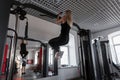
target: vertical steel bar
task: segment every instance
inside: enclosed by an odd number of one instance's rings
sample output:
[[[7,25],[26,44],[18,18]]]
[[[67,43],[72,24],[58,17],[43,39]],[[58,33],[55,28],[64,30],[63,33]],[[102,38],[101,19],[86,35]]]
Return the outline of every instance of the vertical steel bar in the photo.
[[[4,48],[7,34],[8,23],[9,19],[10,8],[11,4],[13,1],[14,0],[0,0],[0,11],[2,11],[0,14],[0,75],[1,73],[2,61],[4,52]]]

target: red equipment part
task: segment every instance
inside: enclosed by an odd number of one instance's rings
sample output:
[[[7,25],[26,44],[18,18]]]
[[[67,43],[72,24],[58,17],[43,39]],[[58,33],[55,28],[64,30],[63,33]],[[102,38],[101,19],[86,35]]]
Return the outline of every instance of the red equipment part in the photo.
[[[6,44],[4,50],[4,54],[2,67],[2,73],[4,74],[6,70],[7,62],[7,58],[8,48],[8,44]]]

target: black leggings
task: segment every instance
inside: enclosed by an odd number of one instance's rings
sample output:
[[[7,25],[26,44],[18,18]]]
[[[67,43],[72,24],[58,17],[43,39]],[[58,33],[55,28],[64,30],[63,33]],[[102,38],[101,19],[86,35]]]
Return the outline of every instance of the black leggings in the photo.
[[[69,36],[61,36],[54,38],[49,41],[50,46],[57,52],[58,50],[59,52],[59,46],[61,46],[67,44],[69,40]]]
[[[20,51],[20,53],[22,57],[23,58],[24,58],[28,55],[28,51]]]

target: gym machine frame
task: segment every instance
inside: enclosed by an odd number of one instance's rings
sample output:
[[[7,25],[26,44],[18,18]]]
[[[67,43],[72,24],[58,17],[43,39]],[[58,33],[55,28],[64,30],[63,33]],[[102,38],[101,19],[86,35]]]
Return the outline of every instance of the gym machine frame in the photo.
[[[81,73],[80,77],[85,80],[95,80],[94,68],[93,63],[93,58],[92,54],[93,56],[91,49],[91,35],[89,34],[91,34],[90,30],[86,30],[82,29],[78,32],[79,40],[80,40],[79,44],[80,43],[78,48],[80,55],[79,56],[80,64],[79,62],[80,68],[80,73]]]
[[[93,45],[94,52],[95,64],[94,62],[96,69],[95,68],[96,72],[96,77],[97,79],[95,80],[115,80],[115,76],[116,77],[120,76],[116,74],[118,73],[114,72],[115,69],[113,68],[115,67],[113,62],[112,59],[111,52],[110,51],[110,47],[108,43],[109,43],[108,39],[107,41],[101,41],[101,39],[99,36],[98,39],[95,39]],[[119,73],[119,70],[118,71]]]
[[[26,38],[24,40],[27,40],[27,41],[39,42],[40,43],[40,47],[43,47],[44,50],[43,50],[43,57],[42,58],[43,58],[43,62],[42,62],[42,69],[41,72],[42,72],[42,77],[47,77],[48,76],[48,45],[44,43],[42,43],[40,40],[32,39],[32,38]],[[9,35],[7,37],[9,37],[10,39],[14,37]],[[17,37],[17,39],[23,39],[23,37]],[[15,52],[16,52],[16,50],[14,51],[14,57],[15,57]],[[9,72],[12,73],[12,75],[14,74],[14,71],[11,72]],[[10,58],[10,52],[9,52],[9,58]],[[12,60],[15,61],[15,58]],[[11,51],[11,47],[10,47],[10,51]],[[15,63],[12,64],[15,65]],[[7,68],[10,66],[7,66]],[[8,74],[8,71],[7,71],[7,74]],[[14,68],[12,68],[14,70]],[[12,78],[13,76],[11,76]],[[7,69],[7,70],[9,70]],[[10,43],[11,44],[11,43]],[[10,75],[9,75],[10,76]],[[9,79],[8,79],[9,80]],[[12,80],[12,79],[11,79]]]
[[[79,37],[83,37],[83,38],[80,38],[80,44],[79,48],[80,48],[79,52],[78,56],[79,54],[80,65],[81,63],[80,68],[82,67],[84,69],[79,71],[84,74],[82,74],[82,78],[88,80],[94,80],[95,78],[94,70],[92,57],[91,46],[90,31],[89,30],[81,29],[77,24],[73,22],[73,25],[78,29],[77,33],[78,32]],[[30,8],[46,14],[46,16],[50,16],[51,18],[55,18],[58,16],[54,14],[42,8],[41,8],[29,3],[23,3],[23,4],[17,1],[13,1],[15,2],[13,4],[18,6],[22,5],[24,9],[25,8]],[[58,67],[57,62],[58,61],[54,60],[54,65],[55,75],[59,74],[58,73]],[[86,38],[84,41],[84,37],[87,37]],[[86,73],[89,71],[90,74]],[[91,68],[91,70],[87,69],[90,68]],[[85,43],[86,40],[87,44],[86,44]],[[86,45],[85,47],[84,45],[84,43]],[[83,35],[80,34],[84,33],[83,34]],[[84,34],[85,33],[87,34]],[[88,54],[89,53],[91,54]],[[87,67],[88,66],[90,67]]]
[[[14,69],[15,61],[15,55],[16,51],[17,39],[22,39],[30,41],[38,42],[42,45],[40,46],[44,48],[44,49],[43,53],[44,52],[43,56],[42,69],[42,77],[47,77],[48,75],[48,45],[44,43],[41,42],[43,41],[33,39],[31,38],[26,37],[26,36],[25,34],[25,38],[23,37],[18,37],[17,35],[17,31],[16,33],[18,25],[18,18],[19,20],[18,15],[17,13],[12,13],[12,12],[10,13],[15,14],[16,17],[15,30],[9,28],[9,30],[11,30],[15,32],[15,36],[12,36],[8,35],[7,37],[11,38],[9,39],[15,38],[14,43],[10,43],[10,51],[11,51],[11,48],[13,44],[14,46],[14,53],[12,57],[10,57],[11,56],[11,52],[10,52],[9,53],[9,58],[10,62],[7,63],[7,73],[6,71],[7,75],[6,76],[6,80],[13,80]],[[26,30],[27,30],[26,26],[25,29]],[[26,35],[28,33],[25,32]],[[28,22],[27,23],[28,25]]]

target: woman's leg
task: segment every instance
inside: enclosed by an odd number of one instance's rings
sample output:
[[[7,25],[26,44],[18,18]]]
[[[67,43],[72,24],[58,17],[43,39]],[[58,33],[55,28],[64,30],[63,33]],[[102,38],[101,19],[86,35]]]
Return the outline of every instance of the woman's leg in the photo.
[[[20,51],[21,57],[24,58],[28,55],[28,51]]]
[[[25,66],[22,66],[22,74],[26,73],[25,72]]]
[[[54,51],[55,53],[55,58],[59,59],[58,58],[60,57],[61,58],[63,54],[63,52],[60,52],[59,47],[59,46],[67,44],[69,40],[69,37],[56,37],[58,38],[54,38],[49,41],[50,46],[56,51]]]
[[[67,44],[69,40],[69,37],[56,37],[58,38],[54,38],[49,41],[50,46],[54,49],[58,51],[59,51],[59,46],[61,46]]]
[[[56,52],[59,51],[59,45],[60,37],[57,37],[52,39],[48,42],[50,45]]]
[[[25,51],[24,54],[23,58],[24,58],[28,55],[28,51]]]
[[[50,46],[57,51],[59,51],[59,46],[61,46],[67,44],[69,40],[69,36],[65,37],[63,37],[59,36],[59,37],[54,38],[49,41]]]

